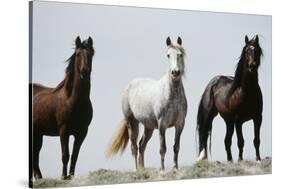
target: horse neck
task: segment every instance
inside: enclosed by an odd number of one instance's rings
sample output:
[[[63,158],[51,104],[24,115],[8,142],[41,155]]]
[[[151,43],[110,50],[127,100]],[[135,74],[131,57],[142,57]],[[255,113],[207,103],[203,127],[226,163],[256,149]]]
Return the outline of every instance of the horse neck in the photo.
[[[175,82],[173,81],[169,73],[167,73],[163,78],[165,87],[164,90],[166,90],[165,93],[168,94],[168,98],[171,98],[179,94],[181,94],[179,93],[183,90],[182,79],[181,77],[177,82]]]
[[[90,76],[89,76],[82,78],[81,78],[79,73],[76,67],[75,69],[73,79],[73,81],[69,81],[68,79],[68,82],[72,82],[72,86],[71,89],[69,89],[68,93],[70,94],[69,99],[70,101],[74,102],[83,100],[87,100],[89,99],[90,89]],[[67,83],[67,81],[65,84],[66,87]]]
[[[245,70],[246,69],[241,69],[241,74],[236,74],[234,80],[232,88],[232,91],[233,93],[236,88],[241,88],[242,90],[242,92],[247,92],[247,93],[252,91],[257,88],[258,84],[258,73],[250,73]]]
[[[245,74],[244,72],[241,82],[241,87],[243,91],[250,92],[257,88],[258,84],[258,74],[257,72],[252,74],[251,74],[247,72]]]

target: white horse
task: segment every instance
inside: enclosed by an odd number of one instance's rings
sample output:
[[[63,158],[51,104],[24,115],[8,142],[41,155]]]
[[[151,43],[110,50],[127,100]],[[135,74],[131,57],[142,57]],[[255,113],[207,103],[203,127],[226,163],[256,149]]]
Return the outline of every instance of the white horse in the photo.
[[[159,129],[161,164],[161,170],[165,170],[164,162],[164,158],[166,151],[165,133],[167,128],[175,127],[174,160],[174,168],[178,169],[178,155],[180,144],[180,137],[185,124],[185,119],[187,111],[187,102],[182,81],[182,77],[184,73],[184,58],[185,52],[182,46],[182,41],[179,36],[177,40],[177,44],[172,44],[169,36],[166,40],[167,48],[167,57],[170,65],[168,73],[163,76],[160,80],[142,79],[137,79],[130,82],[123,96],[122,103],[122,108],[124,117],[120,124],[118,129],[112,139],[111,144],[106,155],[111,156],[118,153],[119,151],[123,152],[126,147],[129,137],[131,142],[131,149],[135,164],[136,169],[140,168],[144,168],[144,154],[146,146],[152,135],[154,129]],[[137,164],[138,149],[137,142],[139,129],[138,127],[140,121],[144,126],[144,132],[142,137],[139,142],[139,164]]]

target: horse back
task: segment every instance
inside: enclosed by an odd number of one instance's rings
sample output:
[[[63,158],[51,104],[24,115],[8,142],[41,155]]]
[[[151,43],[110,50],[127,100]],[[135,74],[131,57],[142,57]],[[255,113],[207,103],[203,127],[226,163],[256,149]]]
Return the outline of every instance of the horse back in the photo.
[[[45,90],[49,91],[53,89],[54,88],[47,87],[43,85],[35,83],[33,84],[29,84],[32,88],[33,92],[33,96],[34,96],[38,93],[44,90]]]
[[[263,106],[261,89],[259,85],[253,87],[251,90],[243,91],[241,87],[237,87],[237,88],[233,90],[232,87],[235,78],[226,76],[218,76],[213,78],[206,88],[205,92],[205,101],[207,100],[206,104],[213,104],[217,111],[223,114],[229,114],[227,113],[236,114],[240,114],[247,117],[250,117],[257,114],[261,114]]]

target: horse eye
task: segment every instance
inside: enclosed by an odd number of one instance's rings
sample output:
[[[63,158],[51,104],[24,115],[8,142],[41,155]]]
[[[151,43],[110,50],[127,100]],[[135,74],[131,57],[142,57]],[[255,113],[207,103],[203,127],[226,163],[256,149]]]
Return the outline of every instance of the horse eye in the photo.
[[[171,55],[167,54],[167,57],[170,58],[170,56]]]

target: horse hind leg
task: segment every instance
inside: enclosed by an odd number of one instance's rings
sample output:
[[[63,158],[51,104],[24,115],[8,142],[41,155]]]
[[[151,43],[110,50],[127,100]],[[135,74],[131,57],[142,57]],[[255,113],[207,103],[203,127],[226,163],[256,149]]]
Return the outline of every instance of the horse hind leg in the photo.
[[[208,85],[201,99],[198,110],[197,119],[197,129],[199,137],[199,155],[197,159],[197,161],[201,161],[202,160],[207,159],[207,143],[209,135],[210,132],[211,134],[212,127],[212,123],[214,118],[218,113],[218,111],[215,106],[214,100],[214,96],[212,90],[212,85]],[[211,148],[211,143],[210,146]]]
[[[42,176],[39,165],[39,154],[42,146],[43,140],[43,136],[35,133],[34,131],[33,142],[33,175],[36,180],[41,179],[42,177]]]
[[[207,147],[209,135],[210,131],[211,133],[212,127],[212,123],[214,118],[217,114],[217,111],[215,110],[212,111],[203,115],[204,117],[201,122],[198,129],[199,135],[199,155],[196,161],[200,161],[203,160],[208,159],[208,154]]]
[[[138,148],[137,143],[139,129],[138,126],[139,122],[133,117],[131,117],[127,120],[128,126],[127,124],[128,129],[128,133],[131,143],[131,149],[132,155],[134,159],[135,163],[135,167],[137,171],[138,168],[137,161],[138,152]]]
[[[140,141],[139,142],[139,168],[144,168],[144,154],[146,147],[147,144],[151,137],[153,133],[153,129],[150,129],[146,127],[144,129],[144,133]]]

